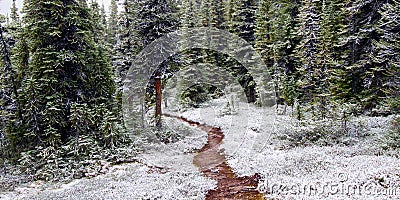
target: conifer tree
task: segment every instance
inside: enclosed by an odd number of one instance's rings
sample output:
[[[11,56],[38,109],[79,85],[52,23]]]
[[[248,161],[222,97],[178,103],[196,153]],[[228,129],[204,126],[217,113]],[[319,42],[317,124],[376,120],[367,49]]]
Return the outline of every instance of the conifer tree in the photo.
[[[181,18],[180,25],[181,23],[181,28],[185,29],[186,28],[190,28],[200,26],[200,22],[199,11],[197,8],[197,2],[194,0],[184,0],[182,1],[181,12]]]
[[[110,7],[110,13],[107,24],[107,42],[109,45],[111,50],[113,48],[116,43],[116,39],[118,28],[118,6],[116,0],[111,0]]]
[[[116,44],[113,49],[114,55],[112,60],[117,73],[117,79],[124,79],[126,73],[131,65],[133,59],[136,53],[138,53],[138,48],[139,42],[136,35],[134,30],[136,26],[136,5],[137,5],[135,1],[125,0],[123,4],[123,10],[118,17],[118,25],[119,29],[116,33]],[[119,83],[119,87],[122,85],[122,80],[116,82]]]
[[[200,2],[200,21],[201,23],[199,24],[203,27],[209,27],[211,24],[211,0],[203,0],[201,1]]]
[[[376,40],[380,37],[375,27],[374,26],[380,18],[379,10],[385,2],[383,1],[354,1],[347,5],[350,12],[347,19],[348,32],[347,36],[344,40],[348,52],[344,59],[346,68],[342,70],[340,79],[342,80],[340,88],[344,88],[340,95],[357,104],[361,107],[361,111],[370,110],[376,106],[379,97],[383,95],[380,90],[375,89],[381,85],[380,74],[371,74],[372,68],[378,63],[374,63],[371,55],[373,55],[372,41]]]
[[[10,11],[10,17],[7,24],[4,27],[3,33],[7,33],[7,37],[5,38],[7,43],[7,45],[9,45],[11,50],[14,48],[15,45],[17,41],[17,37],[19,30],[21,27],[21,25],[17,7],[16,6],[16,1],[14,0],[13,1]],[[10,50],[10,52],[11,54],[12,52]]]
[[[129,0],[125,0],[123,3],[123,9],[119,15],[117,20],[118,28],[116,34],[116,40],[112,50],[113,54],[112,59],[112,63],[115,73],[115,81],[117,88],[116,95],[118,117],[121,121],[123,117],[122,110],[122,98],[124,82],[126,75],[128,71],[132,65],[132,61],[135,59],[135,55],[139,52],[139,48],[140,42],[137,35],[135,30],[136,24],[136,11],[137,1]]]
[[[301,104],[309,103],[311,106],[311,111],[314,111],[315,105],[320,103],[318,97],[320,93],[318,86],[322,85],[323,76],[326,74],[324,70],[318,66],[318,56],[319,50],[321,29],[320,23],[319,0],[315,1],[303,0],[299,10],[299,26],[297,32],[298,37],[300,38],[300,42],[296,48],[296,55],[298,62],[297,70],[299,74],[300,78],[297,83],[299,92],[301,96],[299,98]]]
[[[392,112],[400,112],[400,104],[398,103],[400,99],[400,28],[400,1],[395,0],[391,3],[387,3],[380,9],[381,19],[376,24],[376,29],[381,36],[379,40],[373,42],[374,55],[373,58],[374,63],[378,63],[372,69],[369,76],[378,76],[380,83],[379,87],[374,88],[375,90],[379,90],[384,96],[388,98],[387,102]]]
[[[18,10],[16,6],[16,0],[13,0],[13,3],[12,4],[10,17],[12,22],[17,22],[19,21],[19,17]]]
[[[332,75],[332,73],[337,68],[342,68],[343,66],[342,56],[344,51],[340,47],[341,37],[346,31],[344,24],[345,22],[343,10],[340,9],[345,5],[344,1],[322,1],[321,5],[320,30],[320,36],[318,48],[317,61],[318,68],[320,69],[318,77],[319,80],[316,88],[318,92],[317,98],[319,102],[317,105],[318,107],[318,111],[322,118],[327,117],[328,111],[328,104],[332,103],[331,87],[331,82],[334,82],[337,77]]]
[[[255,0],[232,0],[226,5],[230,8],[227,9],[228,15],[228,27],[229,31],[239,36],[251,44],[254,44],[255,34],[254,36],[255,26],[257,5]]]
[[[93,21],[93,34],[95,43],[101,45],[105,46],[106,44],[106,27],[107,23],[106,22],[106,18],[105,13],[104,6],[100,7],[96,0],[92,0],[91,4],[90,5],[90,10],[91,18]]]
[[[326,20],[329,20],[329,15],[334,18],[331,23],[324,22],[324,29],[325,33],[332,38],[325,37],[332,42],[331,47],[332,47],[330,52],[326,52],[330,58],[333,62],[331,67],[335,67],[329,71],[330,75],[329,80],[331,83],[329,90],[330,96],[332,100],[341,104],[345,103],[350,104],[355,103],[355,98],[352,98],[352,82],[349,76],[348,72],[350,68],[349,65],[350,65],[349,58],[351,54],[351,50],[350,45],[352,44],[349,39],[351,34],[350,30],[351,26],[350,27],[351,11],[348,9],[351,5],[351,1],[347,0],[348,1],[341,1],[329,4],[326,10],[330,13],[325,13],[323,17],[327,17]]]
[[[22,154],[20,158],[27,162],[37,163],[34,167],[52,169],[59,167],[61,155],[75,155],[77,159],[83,159],[85,155],[101,154],[95,148],[113,147],[120,142],[120,135],[115,124],[115,118],[112,112],[114,87],[114,83],[112,79],[112,71],[105,51],[95,44],[95,28],[88,8],[79,1],[73,0],[62,1],[58,0],[54,1],[26,0],[24,6],[25,14],[23,20],[25,25],[22,34],[26,42],[29,53],[29,63],[17,62],[17,64],[24,64],[26,68],[21,86],[21,102],[25,123],[21,124],[20,131],[14,133],[10,138],[13,150]],[[64,145],[68,145],[67,148],[59,148]],[[25,49],[17,49],[17,51],[25,51]],[[49,165],[42,165],[45,161]]]
[[[273,78],[275,86],[276,95],[279,101],[277,102],[292,105],[296,95],[294,82],[296,69],[295,69],[293,53],[294,48],[297,42],[296,37],[293,37],[297,21],[296,20],[298,9],[298,3],[291,1],[274,1],[264,0],[259,2],[259,6],[257,14],[255,36],[256,34],[256,40],[255,47],[260,53],[262,55],[268,69],[266,69]]]
[[[211,1],[210,10],[210,23],[212,27],[223,29],[225,28],[224,25],[225,20],[224,19],[224,1],[222,0],[213,0]]]
[[[138,38],[141,42],[140,50],[153,41],[159,38],[165,34],[175,31],[178,28],[179,22],[176,18],[176,14],[173,12],[177,10],[171,6],[174,6],[170,1],[166,0],[144,0],[142,1],[138,1],[138,5],[136,7],[136,22],[135,24]]]
[[[22,20],[20,19],[14,0],[14,2],[11,9],[11,17],[12,21],[9,25],[11,31],[13,36],[13,39],[15,42],[14,48],[12,50],[12,55],[11,59],[14,67],[16,71],[16,80],[17,88],[20,89],[23,80],[27,71],[28,64],[29,60],[29,53],[28,46],[27,42],[23,33],[23,27]]]
[[[8,148],[1,151],[7,153],[1,156],[12,156],[13,152],[6,145],[12,136],[14,132],[18,131],[16,126],[19,124],[24,123],[22,115],[22,108],[19,101],[19,94],[20,80],[18,74],[18,70],[13,64],[12,59],[14,55],[14,49],[18,40],[18,31],[20,31],[21,27],[18,11],[16,7],[15,1],[13,1],[10,19],[3,27],[3,21],[0,21],[0,66],[1,70],[0,75],[0,138],[0,148]]]
[[[1,68],[0,77],[0,148],[4,153],[3,148],[6,141],[11,135],[14,130],[16,124],[22,123],[22,110],[18,100],[19,95],[18,90],[18,85],[16,81],[16,72],[12,65],[11,60],[11,53],[10,46],[7,41],[6,37],[5,28],[0,24],[0,70]],[[12,151],[7,153],[12,154]]]

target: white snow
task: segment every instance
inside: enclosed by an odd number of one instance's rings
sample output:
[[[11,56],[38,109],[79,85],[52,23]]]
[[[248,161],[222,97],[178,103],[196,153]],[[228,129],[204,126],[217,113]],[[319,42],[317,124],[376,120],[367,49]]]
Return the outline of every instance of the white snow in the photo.
[[[41,182],[37,182],[17,188],[14,192],[0,194],[0,199],[24,199],[28,200],[35,199],[73,199],[142,199],[204,199],[207,192],[216,187],[216,182],[203,176],[199,171],[192,163],[195,153],[190,153],[201,148],[206,142],[206,133],[182,123],[175,119],[169,119],[171,128],[182,131],[186,129],[185,138],[175,143],[167,144],[160,143],[148,145],[144,153],[140,154],[137,158],[141,163],[135,163],[113,166],[108,173],[92,178],[87,178],[79,179],[67,184],[51,184],[46,186],[40,187]]]
[[[400,199],[400,165],[398,158],[389,156],[379,146],[379,140],[385,132],[392,117],[363,117],[353,118],[349,124],[349,134],[339,141],[345,141],[349,140],[354,141],[348,145],[340,143],[328,146],[321,146],[314,144],[295,146],[291,146],[289,141],[281,138],[290,136],[289,132],[296,128],[296,120],[287,115],[276,115],[274,107],[262,109],[250,104],[236,101],[235,107],[227,103],[229,98],[222,98],[210,101],[200,108],[181,111],[171,103],[169,108],[164,108],[165,112],[210,125],[221,127],[225,137],[220,148],[224,150],[228,163],[239,176],[250,175],[260,173],[263,179],[259,185],[259,190],[264,193],[267,198],[288,199]],[[207,191],[216,187],[216,182],[204,177],[192,163],[196,153],[206,142],[206,133],[175,119],[165,118],[164,123],[168,129],[181,135],[183,139],[175,143],[167,144],[158,143],[154,144],[147,144],[145,152],[136,157],[142,162],[112,167],[109,173],[92,178],[76,180],[68,184],[54,186],[43,190],[33,186],[17,189],[14,193],[3,194],[2,198],[9,199],[204,199]],[[297,127],[298,130],[313,130],[309,127]]]
[[[400,199],[400,165],[398,158],[383,155],[379,147],[378,140],[385,131],[392,117],[358,117],[349,122],[349,136],[341,140],[354,140],[355,142],[350,145],[339,144],[330,146],[321,146],[315,145],[292,147],[287,146],[288,141],[276,139],[294,128],[296,123],[294,119],[287,115],[275,115],[275,108],[268,108],[262,109],[256,106],[241,102],[232,115],[221,115],[228,100],[222,99],[213,100],[201,108],[188,110],[182,113],[175,112],[176,114],[194,121],[199,121],[214,126],[221,127],[225,135],[221,148],[225,150],[228,163],[238,175],[243,176],[259,173],[264,177],[263,182],[259,184],[259,190],[264,193],[267,198],[289,199]],[[300,127],[306,129],[310,127]]]

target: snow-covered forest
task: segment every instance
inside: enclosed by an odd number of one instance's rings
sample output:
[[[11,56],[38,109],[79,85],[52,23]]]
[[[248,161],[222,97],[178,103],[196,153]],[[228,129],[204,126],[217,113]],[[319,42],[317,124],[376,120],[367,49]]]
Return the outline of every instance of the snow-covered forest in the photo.
[[[18,9],[14,0],[9,16],[0,15],[0,198],[9,199],[399,199],[400,193],[400,0],[127,0],[111,0],[109,10],[94,0],[23,0],[23,9]]]

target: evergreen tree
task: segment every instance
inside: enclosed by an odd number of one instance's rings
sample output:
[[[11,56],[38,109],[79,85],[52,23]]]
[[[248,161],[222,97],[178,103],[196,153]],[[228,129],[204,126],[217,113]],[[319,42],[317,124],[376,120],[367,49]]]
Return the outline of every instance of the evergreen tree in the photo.
[[[11,9],[10,17],[7,24],[4,27],[4,33],[7,33],[7,37],[5,39],[7,43],[10,47],[10,49],[13,49],[14,46],[17,41],[17,37],[20,27],[21,29],[20,17],[19,19],[18,9],[17,9],[15,0],[13,0],[13,1]]]
[[[296,48],[296,55],[298,59],[298,64],[297,68],[300,78],[297,83],[300,95],[299,99],[302,104],[307,103],[311,104],[311,111],[314,111],[315,105],[321,103],[319,96],[321,93],[319,86],[323,85],[323,81],[325,77],[326,73],[323,68],[320,68],[318,55],[319,53],[319,47],[321,43],[320,39],[321,29],[320,23],[319,0],[314,1],[303,0],[299,12],[299,26],[297,32],[298,37],[300,38],[300,42]]]
[[[124,82],[126,75],[128,71],[132,65],[132,61],[135,59],[135,55],[139,52],[139,41],[135,30],[136,24],[136,10],[137,2],[130,0],[125,0],[123,4],[123,9],[118,18],[117,22],[118,24],[118,29],[116,33],[116,39],[115,44],[112,51],[113,52],[112,61],[116,79],[115,80],[117,88],[116,94],[117,108],[118,113],[118,118],[122,120],[123,116],[122,111],[122,98]]]
[[[118,6],[116,0],[111,0],[110,9],[110,13],[107,24],[107,42],[110,46],[110,49],[112,49],[116,43],[116,39],[118,28]]]
[[[15,42],[14,48],[12,50],[12,57],[11,59],[16,71],[16,80],[17,88],[20,89],[21,87],[22,82],[28,69],[29,55],[28,44],[23,33],[23,26],[22,21],[18,15],[17,9],[15,5],[15,0],[12,7],[12,16],[11,14],[12,21],[9,25],[11,33],[12,31],[13,39]]]
[[[259,6],[256,23],[256,41],[255,46],[262,56],[268,68],[269,73],[273,78],[275,85],[276,96],[278,97],[278,103],[284,103],[289,105],[293,105],[296,95],[295,86],[296,72],[295,65],[294,48],[297,44],[297,37],[293,37],[297,23],[298,3],[295,1],[285,1],[287,0],[275,1],[264,0],[259,2]]]
[[[197,8],[197,4],[195,0],[184,0],[182,1],[181,12],[181,18],[180,25],[181,23],[181,28],[185,29],[186,28],[190,28],[200,26],[200,22],[199,12]]]
[[[372,69],[370,73],[372,77],[379,78],[380,83],[378,87],[374,88],[388,98],[387,102],[391,108],[391,112],[400,112],[400,104],[398,103],[400,99],[400,28],[400,2],[395,0],[391,3],[387,3],[380,9],[381,19],[376,24],[376,29],[381,36],[379,40],[373,42],[374,55],[373,58],[374,63],[378,63]]]
[[[225,29],[225,30],[229,31],[233,30],[232,22],[233,18],[233,12],[236,5],[234,0],[228,0],[226,1],[225,1],[223,5],[224,5],[224,15],[223,13],[224,21],[223,26]]]
[[[317,64],[320,70],[318,77],[319,81],[317,87],[316,86],[318,93],[317,97],[319,102],[317,106],[318,106],[318,111],[322,118],[327,117],[328,111],[328,105],[332,99],[330,92],[332,91],[331,86],[331,82],[334,82],[337,77],[332,75],[331,71],[332,73],[337,67],[342,68],[344,63],[342,60],[343,50],[340,45],[341,41],[341,36],[346,32],[344,14],[342,9],[345,2],[341,1],[327,1],[323,0],[321,4],[320,35],[320,39],[318,49],[317,60]]]
[[[113,102],[114,84],[112,78],[112,71],[106,53],[103,49],[96,45],[94,41],[96,32],[89,10],[80,2],[74,0],[60,1],[26,0],[24,6],[25,15],[23,19],[25,26],[22,34],[26,42],[29,53],[29,63],[17,62],[26,65],[20,69],[26,67],[21,87],[22,94],[20,99],[23,110],[22,114],[26,122],[20,125],[20,131],[11,133],[10,140],[12,149],[21,154],[22,163],[37,163],[33,167],[39,169],[43,167],[49,170],[62,168],[60,159],[62,155],[74,155],[76,159],[83,159],[85,155],[99,154],[99,148],[112,147],[121,141],[112,110]],[[27,51],[24,49],[17,49],[17,51]],[[60,148],[65,145],[69,146]]]
[[[222,29],[226,28],[224,26],[225,19],[224,21],[224,1],[222,0],[212,0],[210,4],[210,24],[211,26],[217,28]]]
[[[201,24],[200,22],[200,25],[202,27],[209,27],[211,24],[211,0],[203,0],[201,1],[200,2],[200,16],[199,16]]]
[[[142,1],[138,1],[138,5],[136,7],[136,28],[138,39],[141,43],[140,46],[140,50],[142,49],[153,41],[168,33],[175,31],[179,25],[179,21],[175,18],[176,14],[174,12],[176,9],[172,7],[173,5],[170,1],[166,0],[144,0]]]
[[[348,71],[350,63],[349,60],[351,54],[351,50],[350,45],[352,44],[349,39],[350,37],[350,25],[351,11],[348,9],[351,4],[351,0],[346,0],[348,1],[336,2],[328,6],[326,10],[330,13],[325,13],[326,20],[329,20],[329,15],[334,18],[330,24],[328,21],[326,21],[324,27],[325,34],[329,37],[326,38],[332,41],[331,50],[328,55],[333,62],[332,64],[334,68],[330,71],[330,75],[329,80],[331,83],[329,90],[331,99],[341,104],[345,103],[350,104],[355,103],[355,98],[352,97],[352,82]]]
[[[11,9],[11,13],[10,17],[12,22],[17,22],[19,21],[19,17],[18,10],[16,6],[16,0],[13,0],[12,6]]]
[[[17,124],[23,123],[22,113],[22,109],[18,100],[20,96],[19,91],[20,81],[18,77],[18,72],[12,62],[13,50],[17,41],[18,33],[21,27],[17,8],[16,7],[15,1],[13,1],[10,20],[3,26],[3,21],[0,21],[0,69],[2,69],[0,73],[0,148],[2,151],[2,159],[5,156],[10,156],[14,153],[8,149],[7,144],[12,133],[16,131]]]
[[[348,52],[346,56],[344,65],[347,66],[341,74],[341,87],[344,88],[342,96],[356,103],[362,107],[362,111],[371,109],[376,106],[378,99],[384,95],[381,91],[376,89],[382,84],[380,80],[381,74],[374,74],[372,68],[378,63],[374,63],[371,55],[373,55],[372,41],[378,40],[380,36],[374,26],[380,18],[379,10],[385,2],[383,1],[359,1],[361,0],[352,2],[349,6],[350,13],[348,15],[348,35],[345,39],[346,45]]]
[[[230,32],[235,34],[239,36],[251,44],[254,44],[255,35],[254,34],[255,28],[255,24],[257,5],[255,0],[232,0],[226,5],[230,8],[227,9],[228,14],[228,28]]]
[[[273,52],[271,48],[271,34],[272,18],[274,17],[272,12],[273,8],[270,8],[274,6],[270,0],[261,0],[259,3],[256,21],[255,32],[256,39],[255,40],[255,46],[256,48],[262,56],[269,70],[270,69],[272,68],[272,64]]]
[[[95,43],[98,44],[102,45],[103,47],[107,44],[105,42],[107,38],[106,34],[107,28],[106,17],[104,7],[100,7],[96,0],[92,0],[90,7],[90,11],[91,17],[93,24],[93,34]]]
[[[4,28],[0,23],[0,65],[1,72],[0,73],[0,149],[4,152],[2,148],[4,144],[13,131],[15,124],[22,123],[22,111],[19,103],[17,100],[19,96],[18,90],[18,86],[16,80],[16,72],[12,65],[11,60],[11,54],[10,47],[6,40]],[[7,152],[10,154],[12,152]],[[2,153],[2,157],[4,156]]]
[[[196,9],[197,5],[195,7],[196,1],[190,1],[192,2],[188,4],[189,11],[193,11],[192,16],[197,14],[198,16],[194,18],[199,18],[200,22],[199,26],[206,27],[208,27],[223,28],[224,18],[224,4],[222,0],[201,0],[203,1],[199,1],[200,6],[200,9]],[[189,20],[194,21],[192,17],[191,19]]]

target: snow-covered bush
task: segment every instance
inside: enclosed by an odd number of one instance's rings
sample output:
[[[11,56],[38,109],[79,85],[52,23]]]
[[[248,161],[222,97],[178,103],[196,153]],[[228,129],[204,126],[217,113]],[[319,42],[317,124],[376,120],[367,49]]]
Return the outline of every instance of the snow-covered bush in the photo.
[[[278,134],[278,138],[283,139],[289,141],[289,146],[293,147],[298,146],[306,146],[315,144],[320,145],[332,145],[345,142],[343,136],[347,135],[346,131],[339,121],[335,121],[323,120],[319,121],[307,120],[303,120],[298,123],[291,125],[292,129],[287,129],[282,133]]]
[[[400,155],[400,116],[397,116],[392,122],[392,124],[389,131],[386,133],[381,141],[381,145],[384,150],[392,151],[393,152],[398,156]]]
[[[336,110],[336,113],[332,112],[329,117],[321,120],[314,120],[310,119],[306,120],[301,120],[295,119],[295,116],[285,116],[290,118],[290,120],[285,119],[288,124],[277,130],[277,138],[287,141],[289,147],[314,145],[329,146],[337,144],[346,146],[355,144],[358,141],[370,137],[374,137],[387,132],[387,128],[392,117],[393,116],[384,117],[353,116],[344,112],[341,110]],[[310,113],[304,113],[307,115]]]
[[[155,127],[149,127],[141,132],[140,137],[146,141],[148,143],[163,143],[167,144],[170,143],[174,143],[181,140],[191,132],[189,128],[188,127],[184,125],[177,119],[167,117],[163,117],[162,120],[162,127],[163,128],[159,129]]]

